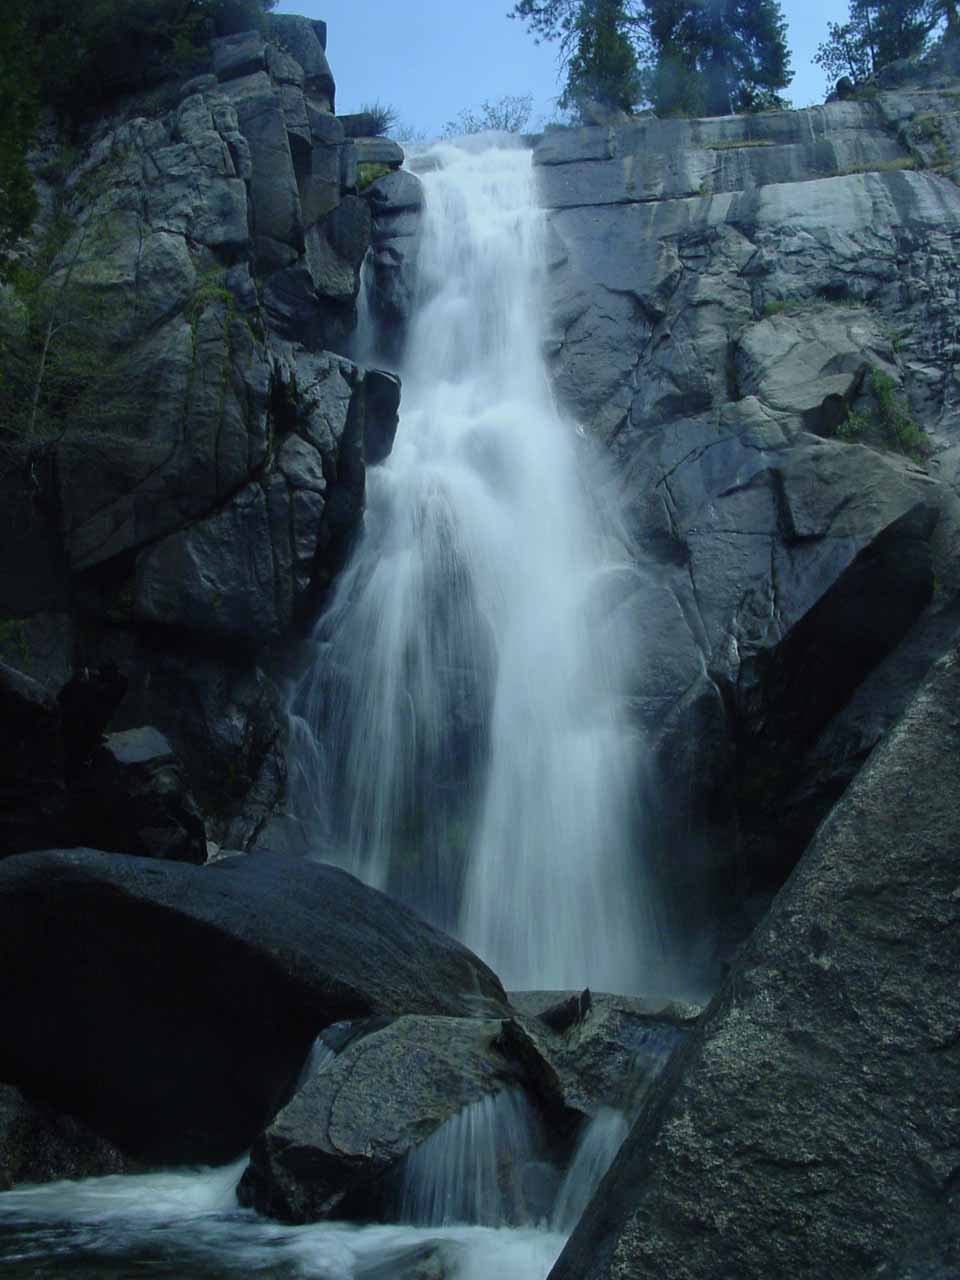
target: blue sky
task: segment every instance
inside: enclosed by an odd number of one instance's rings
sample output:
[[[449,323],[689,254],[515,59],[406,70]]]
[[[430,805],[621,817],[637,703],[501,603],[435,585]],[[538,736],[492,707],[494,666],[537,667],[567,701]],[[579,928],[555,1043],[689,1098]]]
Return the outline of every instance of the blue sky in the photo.
[[[559,91],[555,47],[535,44],[521,23],[507,18],[510,0],[283,0],[276,10],[326,19],[328,26],[328,57],[338,87],[336,108],[341,114],[355,110],[375,99],[395,107],[403,124],[434,137],[462,108],[477,108],[485,99],[495,100],[506,94],[532,93],[536,104],[530,124],[534,129],[553,113],[553,102]],[[811,61],[818,43],[825,38],[828,21],[841,21],[846,16],[847,0],[782,0],[795,77],[786,94],[797,108],[824,101],[824,77]]]

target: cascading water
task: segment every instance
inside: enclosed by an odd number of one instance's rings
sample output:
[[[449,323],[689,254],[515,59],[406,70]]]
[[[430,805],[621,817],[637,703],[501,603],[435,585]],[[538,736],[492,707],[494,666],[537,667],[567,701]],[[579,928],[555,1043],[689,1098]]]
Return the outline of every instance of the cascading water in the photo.
[[[476,1101],[445,1123],[407,1157],[403,1172],[398,1216],[401,1221],[425,1226],[470,1223],[497,1227],[531,1220],[523,1185],[524,1170],[537,1161],[537,1115],[520,1091],[508,1090]]]
[[[315,660],[291,700],[299,744],[300,813],[323,814],[314,850],[402,899],[469,943],[511,987],[649,989],[659,950],[651,893],[637,849],[636,744],[620,708],[627,639],[597,613],[604,578],[625,565],[580,483],[577,433],[554,409],[541,352],[544,221],[537,207],[530,153],[521,148],[472,150],[440,145],[423,177],[426,197],[418,268],[418,303],[408,342],[399,440],[386,464],[369,472],[366,530],[315,633]]]
[[[551,1220],[554,1231],[572,1231],[620,1149],[629,1131],[627,1117],[620,1111],[604,1106],[586,1126],[561,1187],[554,1206]]]

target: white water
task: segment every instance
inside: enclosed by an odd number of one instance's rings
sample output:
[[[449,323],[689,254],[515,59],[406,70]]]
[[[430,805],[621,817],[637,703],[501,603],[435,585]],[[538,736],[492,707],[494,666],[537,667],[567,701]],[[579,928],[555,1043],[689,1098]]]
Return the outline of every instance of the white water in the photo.
[[[575,1226],[613,1161],[629,1131],[627,1117],[621,1111],[604,1107],[587,1125],[561,1187],[552,1213],[551,1224],[555,1231],[569,1233]]]
[[[437,1243],[450,1259],[450,1280],[544,1280],[566,1241],[562,1234],[529,1228],[508,1230],[465,1225],[454,1227],[368,1226],[328,1223],[291,1227],[261,1219],[237,1207],[234,1189],[243,1168],[243,1162],[227,1168],[62,1182],[0,1194],[0,1272],[14,1280],[44,1280],[68,1276],[83,1280],[133,1280],[139,1275],[155,1280],[225,1280],[232,1276],[270,1280],[359,1280],[402,1276],[401,1259],[411,1250]]]
[[[637,748],[620,707],[627,638],[597,615],[602,582],[625,563],[582,490],[577,433],[554,408],[541,353],[543,219],[537,206],[529,152],[518,148],[465,152],[448,144],[433,151],[441,167],[422,175],[427,197],[418,274],[419,300],[405,364],[401,423],[394,452],[385,465],[369,471],[366,528],[314,638],[316,658],[291,701],[309,796],[300,795],[300,814],[321,814],[313,850],[396,895],[468,943],[513,987],[653,990],[660,953],[651,890],[637,843]]]
[[[438,1227],[462,1222],[495,1226],[531,1220],[524,1196],[523,1176],[526,1168],[537,1161],[537,1119],[523,1092],[508,1090],[476,1101],[441,1126],[406,1158],[398,1216],[402,1222]]]

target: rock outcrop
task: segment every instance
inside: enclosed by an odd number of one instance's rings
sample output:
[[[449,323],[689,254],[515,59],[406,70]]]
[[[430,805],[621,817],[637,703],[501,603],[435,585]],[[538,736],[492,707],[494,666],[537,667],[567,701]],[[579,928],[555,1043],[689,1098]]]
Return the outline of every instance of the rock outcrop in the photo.
[[[346,553],[363,511],[367,428],[374,462],[387,456],[395,432],[399,383],[372,378],[346,355],[355,320],[360,268],[372,237],[372,199],[361,192],[361,168],[387,174],[403,162],[396,143],[350,136],[334,113],[335,86],[324,51],[325,24],[274,14],[268,41],[252,30],[212,41],[208,71],[148,99],[125,99],[85,128],[75,150],[49,149],[36,164],[45,220],[56,216],[58,250],[49,277],[96,322],[111,369],[109,426],[79,420],[4,457],[0,481],[11,530],[0,563],[0,614],[15,640],[0,656],[29,674],[54,684],[33,646],[38,618],[55,615],[68,670],[116,662],[130,684],[115,727],[156,725],[182,757],[213,835],[232,847],[248,847],[284,794],[282,703],[270,674],[315,614]]]
[[[566,409],[613,454],[611,497],[625,509],[627,551],[639,566],[608,604],[612,621],[637,635],[631,706],[654,756],[652,847],[658,847],[680,923],[700,929],[718,902],[768,895],[782,883],[815,829],[897,712],[878,705],[870,745],[840,727],[844,709],[884,661],[915,683],[944,645],[938,618],[956,597],[960,410],[953,360],[960,235],[960,196],[945,160],[958,118],[954,81],[806,110],[703,120],[641,120],[543,135],[533,155],[550,225],[551,368]],[[921,110],[937,122],[938,160],[911,122]]]
[[[0,993],[10,1029],[0,1050],[0,1079],[29,1091],[32,1099],[74,1116],[128,1155],[156,1163],[219,1163],[244,1153],[294,1091],[300,1070],[320,1029],[342,1020],[412,1013],[461,1017],[504,1008],[507,1000],[496,977],[472,954],[384,896],[330,866],[263,854],[230,858],[207,868],[77,849],[23,854],[0,863]]]
[[[499,1042],[501,1023],[497,1020],[437,1018],[406,1016],[355,1041],[308,1079],[255,1145],[240,1191],[241,1199],[271,1217],[296,1223],[347,1215],[373,1216],[384,1196],[377,1183],[408,1154],[465,1107],[518,1082],[523,1070]]]
[[[960,958],[956,850],[960,832],[960,652],[954,643],[827,820],[701,1021],[659,1081],[628,1140],[552,1274],[552,1280],[658,1277],[805,1277],[933,1274],[912,1267],[925,1257],[943,1266],[955,1244],[954,1218],[960,1134],[955,1102],[958,1031],[955,976]]]

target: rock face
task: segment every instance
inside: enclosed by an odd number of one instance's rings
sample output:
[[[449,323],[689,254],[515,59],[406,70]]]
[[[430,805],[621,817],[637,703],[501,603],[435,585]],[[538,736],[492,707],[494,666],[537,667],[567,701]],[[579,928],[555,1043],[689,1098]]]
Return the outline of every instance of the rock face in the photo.
[[[372,198],[358,194],[358,156],[391,169],[404,158],[396,143],[348,139],[334,112],[335,85],[324,50],[325,25],[290,15],[271,15],[269,43],[256,31],[239,32],[211,42],[209,71],[165,90],[164,105],[133,97],[85,128],[69,170],[54,190],[45,169],[38,178],[44,210],[59,205],[69,232],[51,272],[94,307],[124,392],[105,432],[75,425],[0,465],[3,513],[10,526],[0,554],[0,657],[43,679],[39,656],[3,647],[4,627],[23,650],[42,616],[56,616],[73,670],[114,661],[130,682],[116,728],[157,725],[182,757],[215,837],[246,848],[283,796],[282,700],[266,672],[293,646],[325,597],[363,512],[365,423],[371,422],[370,454],[378,461],[388,453],[397,409],[381,376],[366,391],[365,374],[345,353],[355,324],[360,265],[372,238]]]
[[[219,1163],[243,1153],[290,1096],[309,1049],[321,1028],[344,1019],[415,1013],[460,1017],[502,1007],[506,999],[495,976],[469,952],[381,895],[332,867],[268,855],[231,858],[206,868],[85,850],[20,855],[0,864],[0,990],[9,1025],[18,1029],[0,1047],[0,1079],[29,1090],[34,1099],[72,1114],[131,1156],[162,1163]]]
[[[207,859],[205,824],[184,781],[182,769],[168,740],[152,726],[107,735],[103,746],[96,751],[87,770],[73,783],[68,800],[68,821],[76,839],[106,850],[203,864]]]
[[[569,412],[614,456],[609,496],[626,514],[625,540],[638,572],[622,576],[622,594],[608,602],[611,624],[626,618],[637,639],[631,708],[653,758],[651,849],[659,848],[680,924],[700,929],[718,901],[769,894],[783,882],[816,827],[873,746],[842,731],[844,708],[882,662],[890,664],[912,683],[943,648],[938,621],[957,593],[959,406],[953,361],[960,193],[943,173],[957,120],[956,81],[881,92],[875,102],[846,101],[804,111],[702,120],[642,120],[544,134],[534,153],[550,234],[550,342],[555,385]],[[943,140],[937,160],[912,121],[922,105]],[[877,721],[887,728],[893,715],[876,706]]]
[[[169,741],[151,725],[105,736],[103,732],[125,692],[125,684],[114,667],[83,673],[63,686],[55,699],[44,686],[0,662],[0,858],[57,844],[78,845],[92,843],[117,852],[203,863],[207,857],[205,825]]]
[[[956,1245],[948,1224],[955,1211],[960,1132],[955,1105],[957,1025],[955,976],[960,959],[955,848],[960,837],[960,653],[955,642],[820,831],[699,1025],[655,1089],[623,1150],[552,1274],[552,1280],[598,1280],[602,1277],[816,1277],[932,1274],[902,1264]]]

